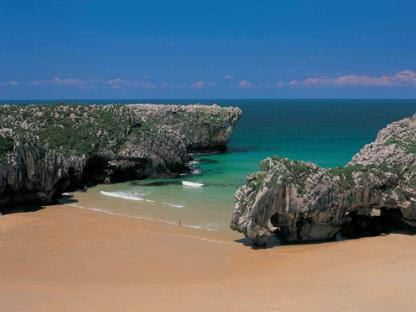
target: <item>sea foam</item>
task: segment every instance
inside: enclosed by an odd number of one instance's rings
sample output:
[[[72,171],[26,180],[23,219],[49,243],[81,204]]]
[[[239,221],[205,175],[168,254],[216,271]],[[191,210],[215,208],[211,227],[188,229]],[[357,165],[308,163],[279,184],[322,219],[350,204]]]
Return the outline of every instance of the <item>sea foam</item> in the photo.
[[[140,194],[129,192],[114,192],[100,191],[100,194],[110,197],[119,198],[129,200],[142,201],[145,199],[142,197],[137,196],[142,194]]]
[[[176,204],[165,202],[162,203],[164,204],[172,207],[179,208],[185,208],[186,206],[184,205]]]
[[[199,169],[193,169],[191,172],[192,175],[199,175],[203,172]]]
[[[192,165],[190,166],[195,165],[200,163],[200,162],[196,160],[191,160],[193,161],[190,161],[186,164],[188,165]]]
[[[186,181],[182,181],[182,185],[185,186],[190,187],[199,188],[205,185],[202,183],[192,182]]]

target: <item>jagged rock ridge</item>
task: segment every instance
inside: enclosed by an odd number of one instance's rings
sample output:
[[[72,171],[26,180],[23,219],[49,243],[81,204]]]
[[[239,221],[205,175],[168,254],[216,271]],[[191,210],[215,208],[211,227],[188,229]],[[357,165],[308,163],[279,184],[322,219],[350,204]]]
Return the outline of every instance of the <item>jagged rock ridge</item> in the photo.
[[[255,245],[265,245],[269,237],[276,235],[284,242],[301,242],[327,240],[332,239],[339,235],[351,237],[362,235],[374,235],[390,229],[404,226],[416,227],[416,116],[393,122],[379,132],[375,141],[363,147],[345,167],[325,169],[311,163],[276,157],[267,158],[261,162],[259,172],[248,176],[246,184],[239,188],[235,195],[235,204],[231,224],[231,228],[242,233],[251,239]]]
[[[121,181],[151,177],[169,177],[187,171],[186,163],[190,158],[190,153],[204,151],[221,151],[226,149],[226,145],[241,114],[240,108],[199,105],[167,105],[135,104],[131,105],[34,105],[24,106],[4,105],[0,107],[0,208],[19,202],[32,202],[49,203],[63,191],[97,183]]]

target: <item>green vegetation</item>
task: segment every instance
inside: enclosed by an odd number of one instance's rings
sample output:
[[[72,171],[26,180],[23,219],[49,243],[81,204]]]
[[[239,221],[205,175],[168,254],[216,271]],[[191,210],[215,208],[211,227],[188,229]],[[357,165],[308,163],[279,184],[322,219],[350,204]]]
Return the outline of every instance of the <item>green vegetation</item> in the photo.
[[[381,180],[386,178],[386,173],[388,172],[396,175],[402,178],[404,169],[399,163],[389,163],[385,160],[380,163],[369,165],[354,165],[331,168],[327,170],[328,174],[339,177],[339,182],[341,187],[346,188],[354,187],[355,183],[353,175],[356,173],[359,174],[361,183],[366,183],[373,176]],[[264,172],[268,172],[275,166],[284,166],[287,172],[282,171],[281,176],[277,175],[270,180],[273,185],[278,183],[277,178],[282,183],[292,183],[297,186],[299,194],[305,193],[306,179],[319,170],[316,166],[301,161],[291,160],[274,156],[261,162],[260,166],[261,170],[260,173]],[[256,182],[262,183],[263,177],[258,172]],[[406,169],[412,172],[416,172],[416,165]],[[415,178],[415,188],[416,186],[416,176]],[[353,198],[348,198],[348,200],[353,200]]]
[[[125,141],[128,135],[127,130],[131,123],[131,119],[129,115],[125,114],[122,106],[99,106],[77,105],[67,105],[53,104],[55,105],[34,106],[36,105],[17,107],[15,106],[3,107],[1,111],[0,121],[5,127],[13,129],[16,137],[18,137],[20,142],[28,142],[39,145],[41,153],[45,148],[59,151],[67,156],[89,154],[102,150],[111,150],[115,152]],[[6,145],[2,144],[1,149],[5,149]],[[23,122],[25,126],[22,127]]]
[[[256,192],[260,191],[261,189],[262,184],[263,186],[264,179],[267,175],[267,173],[265,172],[258,172],[255,177],[255,181],[254,179],[251,183],[251,186],[255,188]]]
[[[68,127],[63,128],[51,125],[40,131],[39,136],[41,142],[47,143],[51,149],[63,151],[66,155],[72,154],[76,155],[87,154],[93,152],[93,148],[95,144],[88,128],[84,127],[76,129],[66,128]]]
[[[286,161],[285,164],[286,166],[291,172],[294,176],[300,176],[312,173],[313,172],[317,170],[313,167],[312,166],[300,161]]]
[[[99,110],[92,112],[83,107],[78,109],[77,114],[73,115],[75,113],[70,111],[62,115],[58,118],[52,116],[52,111],[45,119],[45,127],[39,131],[39,136],[42,142],[49,144],[50,148],[63,151],[67,155],[72,155],[91,154],[98,151],[96,150],[112,141],[116,141],[113,149],[117,149],[121,145],[125,138],[123,129],[127,128],[127,123],[116,119],[113,111],[103,110]]]
[[[44,153],[48,150],[54,150],[66,156],[89,155],[103,151],[116,153],[126,141],[129,135],[146,138],[157,129],[153,123],[142,121],[134,124],[135,120],[130,110],[121,105],[64,105],[57,103],[48,105],[3,106],[0,112],[0,123],[6,128],[13,129],[15,139],[22,143],[28,143],[36,145],[40,153]],[[11,146],[6,142],[1,142],[0,156],[6,153]]]
[[[386,177],[387,172],[398,175],[400,177],[403,173],[400,164],[393,163],[388,165],[387,161],[384,161],[379,164],[366,166],[362,165],[355,165],[349,166],[339,167],[328,169],[328,173],[334,176],[339,176],[344,187],[350,187],[354,186],[353,173],[362,173],[361,180],[365,181],[369,179],[369,175],[371,174],[380,179],[380,180]],[[408,169],[416,171],[416,166],[413,166]]]
[[[1,137],[0,135],[0,164],[4,164],[5,158],[5,157],[9,152],[13,151],[14,143],[14,142],[13,138],[7,137]]]
[[[23,119],[27,119],[31,117],[32,115],[30,112],[26,111],[22,111],[22,115]]]
[[[143,121],[139,124],[134,126],[131,131],[133,135],[141,135],[145,133],[151,132],[154,128],[154,126],[152,123]]]
[[[411,178],[409,182],[410,185],[414,188],[416,188],[416,176],[412,178]]]
[[[364,178],[367,178],[368,176],[369,171],[369,167],[361,165],[353,165],[351,166],[336,167],[334,168],[328,169],[328,173],[334,176],[339,176],[341,180],[341,183],[346,187],[350,187],[354,185],[353,173],[360,172],[364,174]]]
[[[0,137],[0,156],[1,156],[13,150],[14,142],[13,138],[7,137]]]
[[[289,174],[285,175],[276,176],[272,177],[271,181],[272,185],[278,183],[278,178],[280,178],[280,182],[285,184],[288,183],[292,183],[298,186],[298,192],[302,195],[305,191],[306,181],[307,177],[314,173],[318,171],[318,167],[317,167],[309,163],[302,162],[304,161],[291,160],[277,156],[272,156],[272,157],[261,162],[260,165],[261,172],[257,174],[261,179],[257,178],[261,184],[266,174],[266,172],[270,170],[275,164],[279,163],[286,168]],[[264,171],[264,176],[260,176],[258,175]]]
[[[338,176],[352,177],[353,172],[362,171],[366,170],[366,167],[362,165],[353,165],[351,166],[345,166],[332,168],[328,169],[328,171],[331,175]]]
[[[403,140],[391,139],[386,142],[385,145],[388,145],[393,144],[407,152],[407,153],[416,154],[416,142],[415,142],[411,140]]]

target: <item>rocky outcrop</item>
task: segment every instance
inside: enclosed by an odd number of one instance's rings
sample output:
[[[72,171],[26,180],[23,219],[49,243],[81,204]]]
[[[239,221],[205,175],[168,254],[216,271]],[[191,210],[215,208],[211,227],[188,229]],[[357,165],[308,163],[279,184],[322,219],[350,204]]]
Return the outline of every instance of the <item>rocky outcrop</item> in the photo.
[[[156,124],[163,124],[181,133],[187,149],[193,152],[199,152],[222,151],[226,150],[226,145],[231,134],[241,113],[240,109],[236,108],[229,108],[228,111],[216,105],[211,106],[193,105],[194,106],[164,105],[148,105],[133,106],[135,115],[143,120]]]
[[[235,195],[235,204],[231,224],[231,228],[242,233],[251,239],[255,245],[265,245],[270,236],[278,236],[282,242],[302,242],[328,240],[341,237],[352,237],[364,235],[374,235],[400,227],[416,227],[416,115],[388,125],[380,131],[375,141],[363,147],[346,166],[329,169],[321,168],[315,164],[276,157],[268,158],[261,162],[259,172],[248,176],[246,184],[238,189]]]
[[[88,105],[0,106],[0,207],[5,207],[17,202],[33,202],[48,203],[66,190],[104,182],[113,182],[152,177],[171,177],[187,171],[186,162],[190,161],[190,153],[202,151],[223,151],[241,114],[238,108],[222,108],[218,106],[190,105],[138,105]]]

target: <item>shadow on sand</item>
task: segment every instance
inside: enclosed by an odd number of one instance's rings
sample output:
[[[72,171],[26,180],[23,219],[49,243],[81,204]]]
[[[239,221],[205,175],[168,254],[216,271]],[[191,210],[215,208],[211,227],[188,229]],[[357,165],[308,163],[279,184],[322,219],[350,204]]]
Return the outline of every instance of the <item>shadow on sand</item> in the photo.
[[[344,241],[355,240],[372,237],[385,236],[391,234],[396,234],[412,236],[416,235],[416,229],[409,227],[405,227],[405,228],[393,230],[375,235],[359,235],[352,237],[339,237],[328,240],[317,241],[303,242],[284,243],[276,236],[272,236],[268,238],[267,244],[263,246],[259,246],[254,244],[251,239],[246,237],[234,241],[255,250],[263,249],[267,249],[274,248],[279,246],[308,245],[317,245],[327,243],[335,243]]]
[[[79,200],[74,199],[72,195],[70,194],[66,194],[68,195],[63,195],[58,198],[51,203],[49,204],[26,203],[19,203],[2,209],[4,209],[2,212],[3,215],[19,213],[33,212],[46,208],[47,206],[56,205],[62,205],[79,202],[77,201]]]

